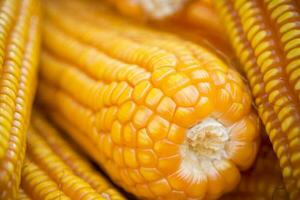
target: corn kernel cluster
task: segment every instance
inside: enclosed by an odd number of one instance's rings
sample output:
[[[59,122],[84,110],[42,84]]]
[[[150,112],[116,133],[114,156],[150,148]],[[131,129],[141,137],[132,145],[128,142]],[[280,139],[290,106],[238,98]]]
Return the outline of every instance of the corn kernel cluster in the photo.
[[[50,199],[107,200],[143,199],[156,200],[234,200],[245,199],[249,200],[300,199],[300,1],[296,0],[61,0],[0,0],[0,200],[46,200]],[[34,95],[36,99],[33,108]]]

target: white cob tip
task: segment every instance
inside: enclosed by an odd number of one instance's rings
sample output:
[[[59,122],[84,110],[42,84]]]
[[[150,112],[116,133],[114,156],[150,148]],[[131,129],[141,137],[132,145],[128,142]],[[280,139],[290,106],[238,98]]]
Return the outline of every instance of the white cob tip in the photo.
[[[180,169],[180,172],[183,177],[194,179],[201,178],[203,177],[203,173],[207,171],[210,166],[212,165],[212,161],[217,160],[221,160],[227,157],[227,154],[225,150],[226,144],[229,140],[229,136],[230,130],[224,126],[221,122],[213,118],[207,118],[194,126],[187,131],[186,140],[182,145],[180,149],[182,157],[182,161]]]
[[[188,0],[136,0],[140,5],[141,7],[146,13],[150,18],[156,19],[160,19],[173,14],[179,10],[185,5]]]

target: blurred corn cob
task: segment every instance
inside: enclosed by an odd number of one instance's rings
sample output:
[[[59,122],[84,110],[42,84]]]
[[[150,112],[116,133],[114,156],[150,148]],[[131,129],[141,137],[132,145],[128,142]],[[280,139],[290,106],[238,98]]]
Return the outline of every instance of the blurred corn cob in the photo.
[[[219,17],[213,6],[211,0],[196,0],[186,5],[182,11],[166,20],[157,20],[150,23],[161,24],[160,28],[164,30],[169,30],[175,33],[179,32],[181,35],[185,35],[189,38],[196,41],[201,39],[209,41],[210,44],[217,49],[219,54],[221,53],[227,55],[231,60],[232,58],[233,51],[224,32],[224,28],[221,24]]]
[[[195,27],[200,27],[210,31],[214,35],[215,33],[223,33],[223,28],[220,21],[218,14],[216,13],[211,0],[169,0],[165,1],[161,0],[106,0],[109,2],[122,14],[128,17],[131,17],[139,21],[143,19],[148,18],[153,19],[149,21],[172,21],[175,26],[179,24],[187,24],[192,25]],[[224,38],[224,33],[218,36]],[[166,16],[170,16],[169,17],[165,19]]]
[[[236,61],[234,53],[228,41],[218,16],[210,0],[197,0],[195,1],[191,1],[191,3],[181,3],[185,6],[177,13],[166,19],[162,20],[155,20],[147,21],[147,23],[157,29],[177,34],[185,39],[190,40],[207,48],[212,51],[216,54],[222,59],[226,62],[231,65],[236,65]],[[139,21],[144,18],[141,16],[146,14],[139,8],[138,3],[140,1],[124,0],[119,1],[111,0],[112,4],[117,7],[120,13],[126,16],[130,16]],[[91,3],[88,9],[91,10],[96,10]]]
[[[300,199],[300,155],[299,151],[300,147],[300,98],[299,93],[300,87],[300,64],[299,60],[300,54],[300,23],[299,4],[293,0],[286,0],[278,1],[266,0],[262,1],[254,0],[249,1],[243,0],[234,1],[226,0],[214,1],[226,28],[233,46],[246,74],[250,84],[257,108],[264,124],[280,163],[286,187],[290,194],[290,199]]]
[[[40,113],[34,112],[32,119],[32,123],[27,137],[28,143],[26,162],[24,164],[22,172],[21,188],[18,199],[26,199],[26,198],[42,200],[47,199],[103,199],[120,200],[125,198],[97,172],[92,167],[82,156],[75,151],[43,117]]]
[[[204,199],[217,198],[224,193],[233,190],[240,178],[239,171],[248,168],[254,160],[258,144],[258,120],[251,108],[251,98],[239,75],[214,55],[203,48],[174,36],[131,23],[116,16],[96,1],[46,1],[45,9],[44,40],[44,49],[42,56],[39,101],[56,122],[68,132],[105,170],[117,184],[141,198],[156,199],[182,199],[191,198]],[[95,9],[87,9],[88,3],[92,4]]]
[[[36,84],[36,76],[40,37],[39,22],[39,2],[36,0],[3,0],[0,4],[0,199],[10,200],[16,198],[20,181],[20,173],[25,151],[25,134],[29,123],[30,111]]]
[[[230,43],[220,36],[221,32],[215,32],[213,33],[208,30],[201,27],[195,27],[187,25],[181,24],[177,24],[173,21],[169,20],[171,21],[157,22],[148,24],[157,29],[177,35],[181,37],[186,40],[188,40],[200,45],[216,55],[225,62],[229,65],[234,66],[238,64],[233,50],[230,45]]]
[[[118,10],[123,14],[130,17],[137,19],[162,19],[171,15],[173,15],[177,12],[181,10],[189,0],[106,0],[109,2]]]

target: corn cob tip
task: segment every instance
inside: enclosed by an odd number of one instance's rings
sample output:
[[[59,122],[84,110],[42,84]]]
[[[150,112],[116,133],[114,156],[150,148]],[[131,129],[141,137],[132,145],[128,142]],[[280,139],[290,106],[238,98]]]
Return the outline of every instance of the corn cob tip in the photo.
[[[201,169],[203,167],[202,164],[207,162],[207,161],[211,162],[214,160],[220,160],[224,158],[226,154],[226,150],[225,149],[226,143],[229,139],[229,132],[227,128],[223,124],[217,120],[213,118],[207,118],[194,126],[187,131],[187,139],[183,144],[181,148],[181,153],[183,158],[182,167],[182,171],[186,174],[193,173],[197,169]],[[191,167],[196,169],[191,171],[189,170]],[[197,176],[197,171],[196,173],[191,176]],[[200,167],[194,167],[198,165]]]
[[[146,0],[140,0],[142,1],[138,1],[143,10],[151,17],[157,19],[165,17],[172,14],[180,9],[188,0],[156,0],[152,1]]]
[[[113,0],[113,3],[117,8],[119,10],[124,14],[128,16],[131,16],[136,18],[141,16],[141,15],[147,18],[154,19],[160,19],[164,18],[173,14],[182,8],[189,0],[136,0],[125,0],[120,1],[116,0]]]

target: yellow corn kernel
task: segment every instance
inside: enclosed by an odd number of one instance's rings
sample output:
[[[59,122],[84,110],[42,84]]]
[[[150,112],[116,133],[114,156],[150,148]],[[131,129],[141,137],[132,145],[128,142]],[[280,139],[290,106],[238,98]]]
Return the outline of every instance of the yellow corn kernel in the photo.
[[[232,192],[226,195],[221,198],[222,200],[231,199],[229,200],[248,199],[260,199],[264,200],[273,199],[288,199],[288,194],[284,186],[283,180],[280,169],[278,161],[269,141],[264,143],[259,151],[256,162],[251,169],[243,173],[241,181],[236,189]]]
[[[0,4],[0,136],[0,199],[4,199],[9,200],[17,198],[18,189],[20,182],[20,178],[21,168],[25,152],[25,135],[29,124],[30,112],[36,85],[36,81],[37,63],[39,55],[40,38],[39,15],[39,0],[3,0]]]
[[[28,146],[27,151],[27,159],[23,167],[21,185],[22,191],[19,192],[20,199],[25,194],[32,199],[54,199],[58,198],[65,199],[107,199],[118,200],[125,199],[109,182],[93,169],[93,167],[86,161],[84,157],[74,150],[71,145],[66,142],[59,134],[56,129],[49,124],[39,112],[35,111],[32,117],[32,122],[27,139]]]
[[[293,0],[272,1],[272,0],[255,1],[241,0],[236,1],[226,0],[214,1],[214,2],[226,28],[232,45],[240,62],[242,67],[248,78],[259,114],[266,128],[268,134],[280,163],[285,184],[291,199],[300,199],[300,174],[296,172],[300,165],[297,158],[299,153],[300,143],[298,142],[300,135],[300,106],[299,85],[300,75],[299,71],[300,67],[299,59],[300,53],[300,32],[299,27],[300,21],[299,4]]]
[[[259,122],[251,107],[250,93],[239,75],[215,55],[202,47],[169,34],[153,30],[145,26],[134,24],[118,17],[97,1],[53,1],[45,1],[44,37],[38,96],[38,101],[52,119],[80,144],[83,149],[107,172],[114,182],[139,198],[156,199],[176,199],[185,198],[208,199],[217,198],[235,188],[240,180],[240,172],[251,165],[255,157],[259,140]]]

